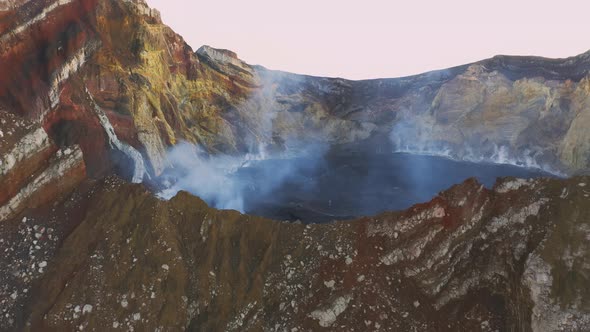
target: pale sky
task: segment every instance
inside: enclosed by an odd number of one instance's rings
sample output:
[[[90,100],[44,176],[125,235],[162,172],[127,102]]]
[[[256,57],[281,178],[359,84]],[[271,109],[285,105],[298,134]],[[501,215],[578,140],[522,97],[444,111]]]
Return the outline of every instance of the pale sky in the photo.
[[[160,10],[164,22],[184,37],[194,50],[204,44],[234,51],[242,59],[251,64],[259,64],[269,68],[305,74],[356,79],[404,76],[463,64],[487,58],[497,54],[532,55],[551,57],[567,57],[590,50],[590,2],[586,0],[557,1],[537,0],[501,0],[489,1],[467,0],[410,0],[398,1],[388,0],[230,0],[147,0],[150,5]]]

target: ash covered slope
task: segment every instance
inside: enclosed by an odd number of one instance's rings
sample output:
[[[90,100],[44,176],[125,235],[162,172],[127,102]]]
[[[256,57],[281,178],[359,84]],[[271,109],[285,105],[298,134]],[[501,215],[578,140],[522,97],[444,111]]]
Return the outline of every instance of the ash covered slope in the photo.
[[[561,60],[526,57],[497,57],[474,64],[405,78],[358,81],[312,77],[272,71],[242,62],[234,53],[205,46],[195,52],[176,34],[161,22],[157,11],[149,8],[143,0],[51,0],[33,1],[20,0],[1,3],[0,12],[0,128],[1,179],[6,188],[0,195],[1,220],[24,207],[40,205],[55,194],[66,194],[87,176],[95,178],[114,173],[136,182],[157,177],[170,165],[165,150],[180,141],[196,143],[214,153],[236,153],[255,152],[260,146],[280,150],[289,141],[310,141],[333,143],[365,142],[358,149],[397,150],[448,155],[454,158],[500,162],[515,162],[569,173],[587,171],[590,152],[589,106],[588,54]],[[52,192],[44,190],[61,174],[75,174],[69,183]],[[57,149],[77,152],[65,159],[57,156]]]
[[[582,177],[566,180],[531,180],[503,179],[490,191],[471,179],[450,189],[431,201],[403,211],[332,224],[306,225],[282,223],[211,208],[194,196],[182,192],[170,201],[157,200],[141,186],[110,178],[74,193],[65,203],[48,210],[31,211],[25,218],[2,224],[2,265],[2,304],[7,314],[0,320],[2,328],[26,327],[30,330],[178,329],[201,330],[369,330],[433,330],[492,331],[496,330],[581,331],[590,329],[590,305],[588,293],[590,209],[588,205],[590,178]],[[34,239],[40,249],[32,250]]]

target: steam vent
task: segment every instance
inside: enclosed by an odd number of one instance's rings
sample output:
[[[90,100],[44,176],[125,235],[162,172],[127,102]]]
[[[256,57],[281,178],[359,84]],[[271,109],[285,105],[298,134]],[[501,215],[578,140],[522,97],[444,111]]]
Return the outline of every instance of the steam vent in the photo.
[[[590,331],[590,176],[590,61],[590,52],[566,59],[500,56],[453,68],[402,78],[356,81],[298,75],[249,65],[231,51],[202,46],[195,51],[160,19],[160,13],[142,0],[0,0],[0,331],[576,331]]]

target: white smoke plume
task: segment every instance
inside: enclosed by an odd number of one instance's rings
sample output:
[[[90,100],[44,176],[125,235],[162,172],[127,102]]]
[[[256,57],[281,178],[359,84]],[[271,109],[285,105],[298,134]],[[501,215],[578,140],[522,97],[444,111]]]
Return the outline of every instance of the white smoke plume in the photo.
[[[263,199],[290,178],[299,174],[301,170],[315,167],[321,161],[326,147],[318,144],[309,146],[304,149],[297,148],[287,149],[283,152],[269,155],[263,145],[254,152],[239,156],[223,155],[209,155],[200,147],[185,142],[171,148],[168,154],[168,159],[173,167],[164,177],[167,188],[161,191],[158,196],[164,199],[170,199],[180,191],[186,191],[200,197],[213,207],[220,209],[231,209],[247,213],[246,198],[251,206]],[[241,171],[250,167],[254,163],[272,159],[286,159],[290,161],[287,166],[276,168],[269,164],[256,167],[258,175],[254,182],[251,177],[245,176]],[[246,197],[247,193],[255,192],[256,197]]]

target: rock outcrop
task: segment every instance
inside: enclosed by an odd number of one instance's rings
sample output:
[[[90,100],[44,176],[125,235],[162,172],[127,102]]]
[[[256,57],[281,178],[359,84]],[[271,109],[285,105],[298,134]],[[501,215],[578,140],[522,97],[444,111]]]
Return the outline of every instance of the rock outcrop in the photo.
[[[85,179],[86,175],[82,152],[77,146],[60,149],[51,141],[44,129],[22,120],[13,115],[0,113],[0,135],[2,139],[0,143],[0,182],[2,186],[0,193],[0,222],[14,216],[27,208],[34,208],[53,201],[58,196],[67,194]]]

